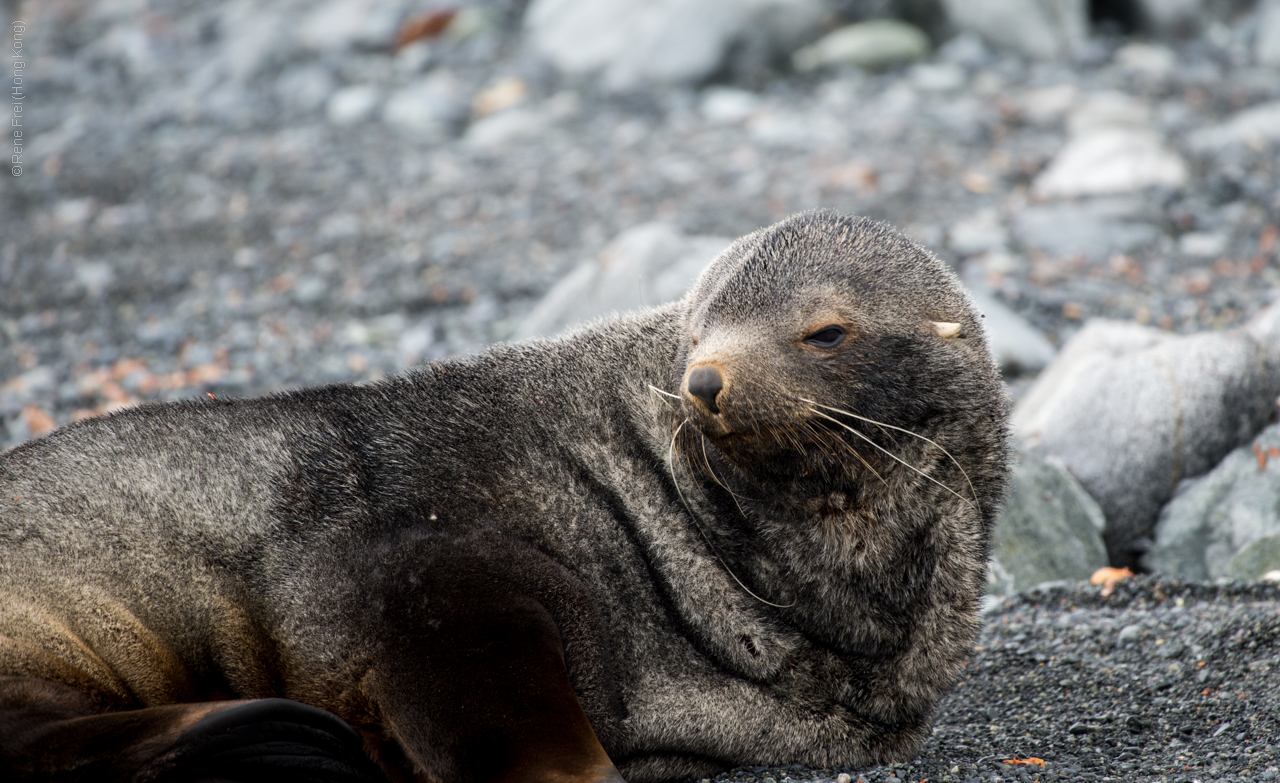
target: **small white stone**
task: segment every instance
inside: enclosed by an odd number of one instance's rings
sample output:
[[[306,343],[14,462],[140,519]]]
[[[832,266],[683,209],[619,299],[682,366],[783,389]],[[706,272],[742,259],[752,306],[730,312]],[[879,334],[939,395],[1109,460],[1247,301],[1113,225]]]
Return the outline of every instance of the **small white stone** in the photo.
[[[383,121],[402,130],[415,133],[438,134],[444,133],[450,123],[467,113],[468,106],[461,95],[455,79],[449,73],[434,73],[417,83],[393,93],[387,100],[382,113]]]
[[[1062,84],[1030,90],[1024,93],[1019,104],[1022,113],[1030,123],[1037,125],[1046,125],[1061,121],[1080,99],[1080,89],[1072,84]]]
[[[1255,40],[1255,60],[1260,65],[1280,68],[1280,0],[1264,0],[1259,4],[1258,17],[1258,25]]]
[[[923,63],[913,66],[910,72],[911,81],[916,88],[928,92],[949,92],[957,90],[963,87],[967,80],[967,74],[964,68],[954,63],[942,62],[938,63]]]
[[[1009,240],[1008,232],[1001,223],[999,216],[994,210],[984,210],[974,215],[957,222],[950,229],[948,243],[953,250],[962,255],[972,255],[986,252],[1002,250],[1007,247]]]
[[[1177,154],[1166,148],[1154,131],[1134,128],[1101,128],[1072,139],[1057,155],[1046,170],[1034,181],[1033,190],[1040,197],[1068,197],[1113,194],[1137,191],[1151,186],[1182,187],[1187,182],[1189,174],[1186,164]]]
[[[1115,53],[1115,62],[1125,70],[1146,75],[1155,78],[1162,78],[1172,73],[1176,66],[1176,54],[1168,47],[1137,42],[1133,42],[1122,47]]]
[[[703,118],[712,123],[721,124],[731,124],[743,121],[760,109],[760,99],[756,94],[745,90],[727,87],[711,87],[704,91],[699,108]]]
[[[1178,245],[1179,252],[1185,255],[1204,257],[1219,257],[1227,250],[1228,238],[1225,234],[1205,232],[1190,232],[1180,237]]]
[[[872,69],[920,59],[926,56],[930,49],[929,39],[919,28],[902,21],[891,19],[877,19],[845,26],[823,37],[816,42],[797,51],[793,56],[793,63],[797,70],[808,71],[824,67],[851,65]]]
[[[349,86],[338,90],[329,98],[326,107],[326,115],[330,122],[339,125],[351,125],[367,120],[373,112],[381,97],[378,88],[372,85],[362,84]]]
[[[1280,101],[1272,101],[1237,113],[1224,123],[1192,133],[1189,138],[1189,144],[1194,149],[1203,151],[1222,148],[1238,144],[1245,144],[1260,148],[1269,142],[1280,139]]]

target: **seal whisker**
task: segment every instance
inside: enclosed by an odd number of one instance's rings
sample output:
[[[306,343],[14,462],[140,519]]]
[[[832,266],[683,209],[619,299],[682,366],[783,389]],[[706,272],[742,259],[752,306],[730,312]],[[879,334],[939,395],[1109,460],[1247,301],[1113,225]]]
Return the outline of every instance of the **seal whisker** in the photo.
[[[739,501],[739,496],[723,482],[716,475],[710,465],[708,456],[706,453],[706,437],[699,432],[702,450],[703,464],[707,473],[715,483],[725,490],[730,495],[743,518],[748,519],[746,514]]]
[[[672,439],[668,452],[668,465],[671,477],[679,498],[689,513],[691,519],[703,538],[713,556],[721,563],[725,570],[744,591],[761,603],[776,608],[785,609],[795,607],[797,600],[785,605],[771,602],[757,595],[741,581],[727,563],[718,553],[686,499],[677,479],[674,460],[676,439],[687,421],[682,421],[673,434]]]
[[[834,418],[823,413],[815,408],[811,408],[813,413],[838,425],[864,440],[871,445],[893,459],[931,482],[936,484],[952,494],[976,510],[977,506],[954,490],[897,456],[877,444],[866,435],[854,429]]]
[[[649,383],[648,388],[651,392],[671,398],[680,401],[681,397],[677,395],[658,388]]]
[[[964,477],[975,500],[977,499],[977,493],[968,474],[952,454],[934,440],[906,429],[870,419],[848,411],[821,404],[811,400],[801,399],[803,402],[852,417],[875,425],[882,428],[887,428],[901,432],[924,441],[939,449],[956,467]]]
[[[810,423],[805,423],[806,428],[813,434],[815,441],[822,442],[825,438],[835,441],[831,445],[832,455],[841,465],[842,469],[847,469],[840,455],[843,450],[850,453],[873,475],[888,488],[888,482],[874,468],[861,453],[844,440],[818,428]]]

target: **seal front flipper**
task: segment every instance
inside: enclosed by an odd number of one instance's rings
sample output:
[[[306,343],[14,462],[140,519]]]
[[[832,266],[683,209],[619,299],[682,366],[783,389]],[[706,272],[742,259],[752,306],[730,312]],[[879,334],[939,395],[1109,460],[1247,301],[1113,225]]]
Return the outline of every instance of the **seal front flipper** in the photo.
[[[139,783],[192,783],[205,780],[250,781],[269,780],[273,783],[385,783],[386,779],[363,753],[360,736],[338,717],[319,709],[283,699],[178,704],[100,713],[90,696],[68,686],[27,677],[0,677],[0,766],[17,781],[129,781]]]
[[[527,545],[500,536],[482,536],[468,540],[411,542],[374,555],[378,574],[371,583],[378,651],[362,686],[388,737],[395,740],[422,779],[476,783],[579,783],[622,782],[583,706],[589,704],[606,732],[612,725],[609,679],[595,607],[570,572]],[[414,590],[389,590],[385,582],[414,585]]]

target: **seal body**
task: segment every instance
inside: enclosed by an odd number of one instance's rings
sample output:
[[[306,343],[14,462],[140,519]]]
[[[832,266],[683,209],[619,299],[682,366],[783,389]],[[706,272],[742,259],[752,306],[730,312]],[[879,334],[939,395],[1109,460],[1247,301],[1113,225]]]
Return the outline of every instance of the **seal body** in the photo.
[[[755,763],[854,767],[912,756],[929,733],[933,711],[970,653],[984,581],[989,529],[1007,477],[1006,404],[975,313],[941,261],[879,223],[822,212],[801,215],[742,238],[713,263],[683,301],[586,326],[560,340],[497,347],[480,356],[436,363],[371,386],[335,385],[246,400],[150,405],[71,425],[0,456],[0,761],[22,779],[176,779],[211,759],[259,757],[288,737],[362,780],[671,779]]]

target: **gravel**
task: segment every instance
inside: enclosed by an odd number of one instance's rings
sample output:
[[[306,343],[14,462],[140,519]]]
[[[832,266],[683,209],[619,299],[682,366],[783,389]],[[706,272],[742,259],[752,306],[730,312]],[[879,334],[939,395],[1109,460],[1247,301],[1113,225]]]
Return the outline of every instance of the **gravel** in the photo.
[[[659,218],[692,235],[737,236],[800,209],[829,207],[888,220],[921,240],[1061,346],[1091,315],[1130,320],[1184,333],[1238,326],[1271,301],[1280,285],[1280,133],[1265,122],[1280,99],[1280,71],[1254,64],[1248,51],[1257,16],[1244,15],[1200,39],[1143,45],[1115,35],[1094,37],[1077,62],[1030,64],[962,37],[918,65],[879,72],[821,69],[731,85],[611,95],[591,81],[562,77],[523,47],[517,0],[471,6],[456,35],[391,51],[385,15],[345,23],[338,4],[212,2],[49,2],[21,3],[27,51],[24,173],[0,183],[0,442],[9,446],[52,426],[142,400],[250,394],[341,379],[366,380],[509,338],[551,284],[627,229]],[[914,763],[867,770],[752,769],[721,778],[746,781],[1276,780],[1280,729],[1277,586],[1178,584],[1145,577],[1123,582],[1106,599],[1093,587],[1058,587],[1007,600],[991,609],[969,673],[941,708],[935,735]],[[1154,186],[1056,200],[1035,185],[1068,144],[1117,126],[1152,150]]]
[[[955,690],[942,701],[933,735],[918,758],[909,763],[862,770],[811,770],[800,768],[747,768],[714,779],[747,783],[928,781],[932,783],[1014,781],[1259,781],[1276,779],[1280,764],[1280,585],[1233,582],[1212,585],[1177,582],[1146,576],[1120,582],[1109,597],[1088,585],[1043,587],[991,606],[973,659]]]

